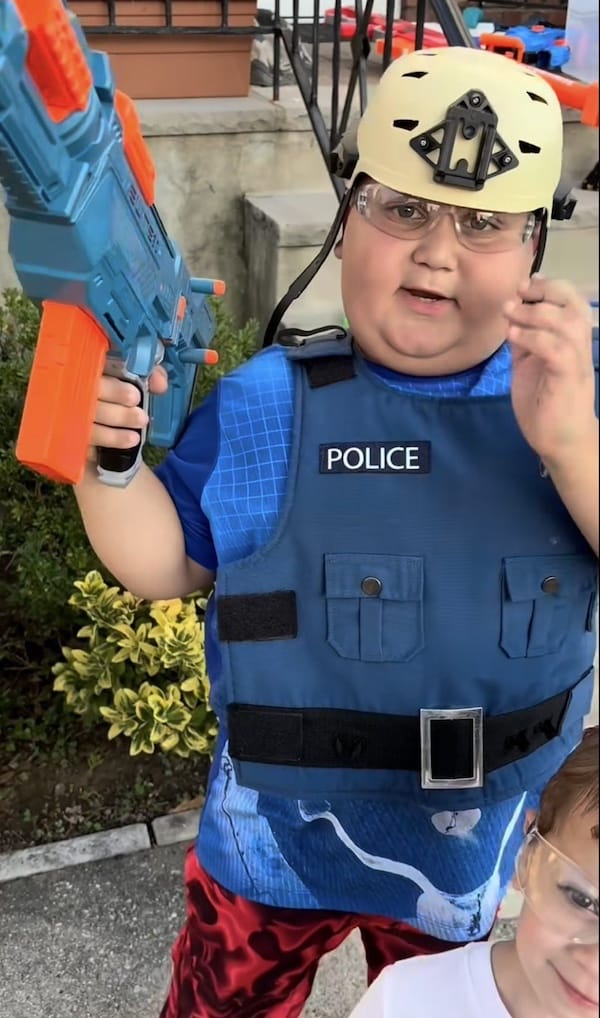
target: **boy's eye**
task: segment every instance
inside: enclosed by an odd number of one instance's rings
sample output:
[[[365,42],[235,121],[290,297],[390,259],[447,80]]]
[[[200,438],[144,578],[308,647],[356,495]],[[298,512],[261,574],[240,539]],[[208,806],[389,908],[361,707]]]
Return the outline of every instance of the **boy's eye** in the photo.
[[[467,217],[464,224],[467,228],[476,232],[485,232],[489,230],[501,230],[503,227],[502,222],[496,218],[475,213]]]
[[[599,916],[599,904],[597,899],[592,898],[584,892],[574,887],[566,885],[561,885],[560,889],[570,903],[579,909],[590,912],[597,917]]]
[[[393,217],[408,221],[414,222],[419,220],[423,220],[427,218],[427,210],[422,206],[417,203],[391,203],[386,206],[386,212]]]

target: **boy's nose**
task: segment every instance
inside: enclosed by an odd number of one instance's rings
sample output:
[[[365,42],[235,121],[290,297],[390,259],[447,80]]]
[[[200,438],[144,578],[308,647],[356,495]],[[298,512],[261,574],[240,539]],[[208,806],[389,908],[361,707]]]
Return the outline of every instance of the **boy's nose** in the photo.
[[[456,267],[459,244],[456,228],[452,213],[446,213],[440,215],[428,231],[414,242],[413,259],[417,264],[426,265],[433,269],[444,270],[452,270]]]

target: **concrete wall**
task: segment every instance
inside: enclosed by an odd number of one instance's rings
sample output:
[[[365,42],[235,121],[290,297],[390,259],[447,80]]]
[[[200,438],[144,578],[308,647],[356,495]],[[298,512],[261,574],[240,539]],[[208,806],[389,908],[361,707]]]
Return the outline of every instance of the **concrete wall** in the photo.
[[[297,90],[291,87],[282,90],[282,102],[273,104],[270,89],[238,99],[138,101],[137,106],[145,136],[157,166],[157,206],[168,230],[182,248],[193,274],[226,279],[229,289],[227,303],[241,321],[246,317],[248,309],[247,276],[245,260],[243,197],[247,192],[284,191],[299,186],[316,190],[330,188],[328,176]],[[8,216],[0,203],[0,289],[18,284],[8,255]]]

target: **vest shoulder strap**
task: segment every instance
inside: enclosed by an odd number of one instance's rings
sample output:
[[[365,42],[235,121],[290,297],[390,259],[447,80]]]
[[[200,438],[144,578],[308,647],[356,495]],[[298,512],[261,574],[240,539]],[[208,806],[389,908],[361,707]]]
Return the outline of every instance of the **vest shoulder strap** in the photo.
[[[304,368],[310,388],[319,388],[351,379],[355,376],[354,359],[351,336],[341,327],[328,327],[321,330],[310,332],[299,330],[286,330],[279,335],[278,342],[285,347],[287,357]]]

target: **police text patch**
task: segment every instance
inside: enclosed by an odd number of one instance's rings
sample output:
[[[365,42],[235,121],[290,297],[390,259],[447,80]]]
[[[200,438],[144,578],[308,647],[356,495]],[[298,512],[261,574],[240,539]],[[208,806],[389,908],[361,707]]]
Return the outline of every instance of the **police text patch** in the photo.
[[[320,473],[399,473],[406,474],[429,473],[431,468],[431,443],[423,441],[398,441],[396,442],[384,442],[324,444],[320,445]]]

